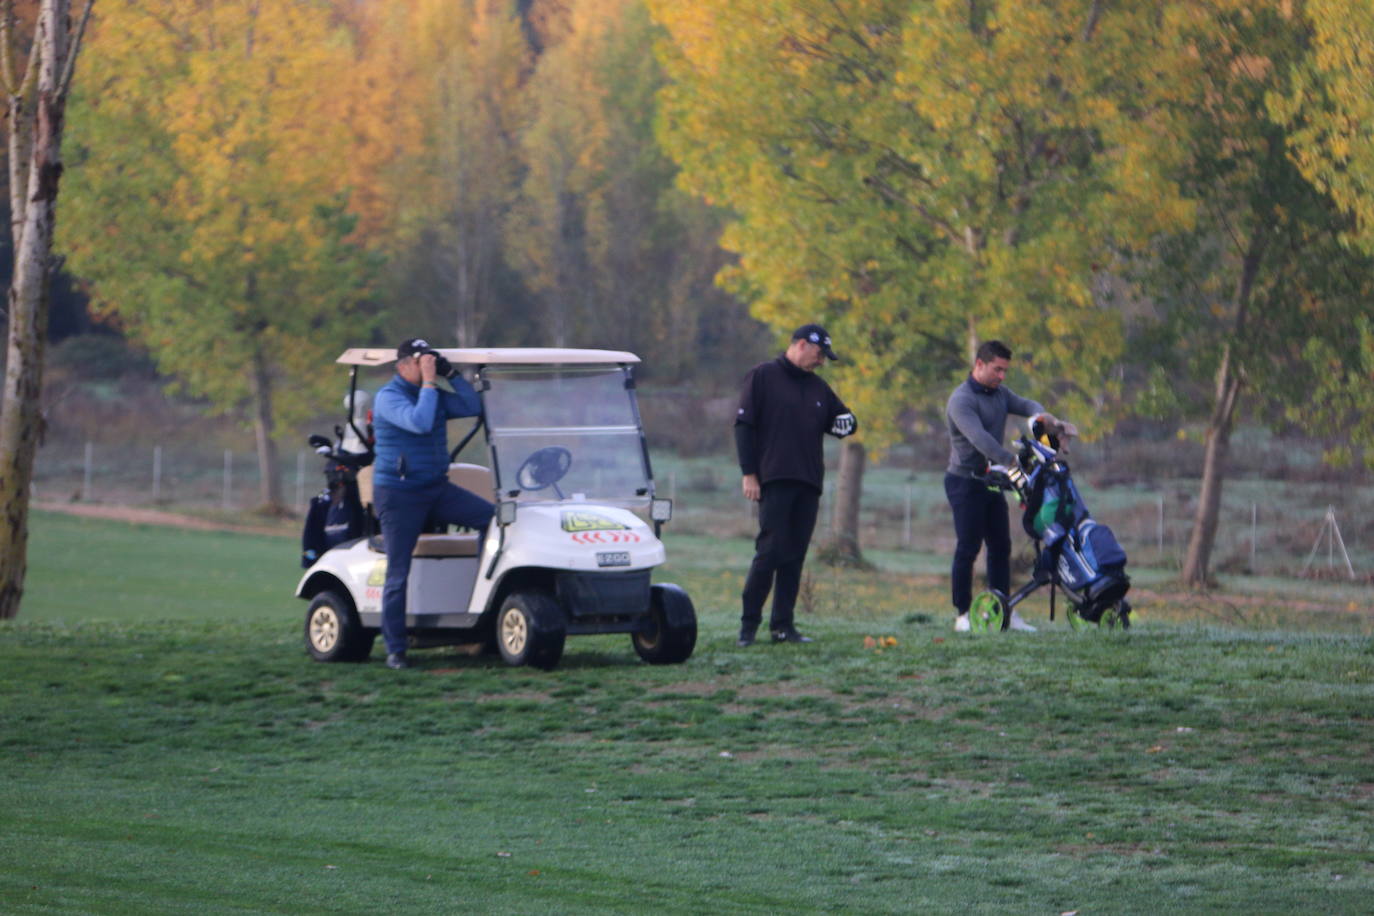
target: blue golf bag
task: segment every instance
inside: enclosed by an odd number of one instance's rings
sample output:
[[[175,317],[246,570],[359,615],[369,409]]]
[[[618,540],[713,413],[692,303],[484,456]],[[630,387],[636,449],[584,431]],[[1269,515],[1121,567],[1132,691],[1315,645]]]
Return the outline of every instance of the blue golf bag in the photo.
[[[1037,554],[1034,576],[1036,581],[1063,588],[1082,619],[1097,623],[1105,610],[1120,603],[1129,590],[1130,581],[1125,571],[1127,556],[1111,529],[1092,518],[1071,475],[1071,471],[1047,436],[1041,435],[1041,441],[1020,440],[1020,463],[1028,478],[1024,493],[1023,528],[1036,544]]]

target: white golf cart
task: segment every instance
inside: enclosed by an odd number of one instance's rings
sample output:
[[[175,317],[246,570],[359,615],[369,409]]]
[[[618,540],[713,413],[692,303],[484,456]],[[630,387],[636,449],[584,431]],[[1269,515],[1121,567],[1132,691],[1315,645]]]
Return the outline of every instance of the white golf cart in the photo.
[[[412,647],[467,644],[496,648],[509,664],[552,668],[560,662],[566,635],[627,632],[639,657],[653,664],[681,663],[693,653],[697,631],[695,611],[686,591],[672,584],[651,584],[651,570],[666,560],[659,527],[671,517],[671,501],[657,498],[634,389],[632,353],[598,349],[439,349],[452,366],[469,369],[484,411],[451,454],[450,461],[484,428],[490,465],[451,464],[451,481],[496,503],[496,516],[482,541],[476,532],[426,532],[418,541],[408,582],[406,623]],[[331,490],[341,502],[330,515],[338,542],[325,547],[302,577],[295,595],[309,601],[304,639],[311,656],[320,661],[355,661],[367,658],[379,629],[386,558],[371,501],[371,453],[346,452],[343,445],[371,442],[350,411],[347,428],[336,427],[336,442],[317,435],[310,440],[327,459]],[[393,349],[349,349],[337,361],[351,367],[349,404],[356,403],[358,369],[385,366],[396,358]],[[652,526],[633,511],[646,512]]]

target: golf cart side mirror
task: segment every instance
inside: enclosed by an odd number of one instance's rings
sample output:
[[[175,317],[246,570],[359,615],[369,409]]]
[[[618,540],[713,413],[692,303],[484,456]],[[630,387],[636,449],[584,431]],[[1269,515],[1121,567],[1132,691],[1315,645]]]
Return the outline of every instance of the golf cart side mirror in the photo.
[[[513,523],[516,519],[517,507],[518,503],[513,500],[502,500],[497,503],[496,510],[496,519],[499,526],[507,526]]]
[[[655,498],[651,501],[650,510],[650,514],[651,520],[661,523],[671,520],[672,516],[673,507],[671,499],[663,498]]]

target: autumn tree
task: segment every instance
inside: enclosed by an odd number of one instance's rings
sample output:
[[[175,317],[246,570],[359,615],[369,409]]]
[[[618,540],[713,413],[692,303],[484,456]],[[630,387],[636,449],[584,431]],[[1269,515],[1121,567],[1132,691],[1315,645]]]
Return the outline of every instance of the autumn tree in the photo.
[[[1342,240],[1352,248],[1374,257],[1374,93],[1374,6],[1360,0],[1307,0],[1303,7],[1311,23],[1311,52],[1293,66],[1289,93],[1268,95],[1270,110],[1289,128],[1288,147],[1304,176],[1327,194],[1350,220]],[[1320,436],[1339,429],[1347,434],[1327,455],[1334,463],[1347,464],[1360,455],[1366,467],[1374,468],[1374,356],[1374,321],[1362,314],[1345,333],[1309,340],[1304,353],[1314,375],[1310,400],[1289,409],[1289,417]]]
[[[744,5],[718,1],[687,5],[651,0],[651,8],[673,37],[662,51],[673,84],[664,90],[664,141],[681,166],[684,185],[735,214],[723,241],[740,259],[721,279],[752,303],[753,313],[779,331],[818,317],[856,358],[836,368],[837,387],[864,418],[864,443],[881,449],[896,439],[899,411],[917,404],[933,419],[979,339],[1002,337],[1026,354],[1024,389],[1053,394],[1063,413],[1080,415],[1110,409],[1117,391],[1110,368],[1122,356],[1120,315],[1103,301],[1097,282],[1111,264],[1121,214],[1133,213],[1141,235],[1185,205],[1146,178],[1140,164],[1156,154],[1140,142],[1155,128],[1151,111],[1128,109],[1120,100],[1139,73],[1150,5],[1061,2],[965,4],[948,0],[784,0]]]
[[[53,247],[58,191],[63,170],[62,153],[66,104],[93,0],[87,0],[79,17],[73,19],[69,0],[42,0],[33,29],[22,34],[13,1],[0,3],[0,76],[6,92],[11,237],[14,265],[7,300],[8,331],[3,399],[0,403],[0,507],[4,515],[0,530],[0,620],[16,617],[21,603],[27,564],[29,498],[35,455],[43,432],[40,410],[50,282],[56,268]]]
[[[498,0],[415,0],[404,14],[405,71],[397,75],[410,87],[407,110],[419,116],[416,143],[405,151],[391,177],[398,208],[397,231],[393,246],[404,298],[416,304],[408,318],[421,326],[445,329],[459,346],[489,345],[512,315],[505,227],[517,195],[522,168],[518,142],[524,118],[524,84],[533,61],[514,5]]]
[[[1195,207],[1195,220],[1155,239],[1148,257],[1155,261],[1148,286],[1169,332],[1169,351],[1158,353],[1160,370],[1176,390],[1180,376],[1210,380],[1201,414],[1206,434],[1200,493],[1180,576],[1196,588],[1208,585],[1233,432],[1239,419],[1248,415],[1271,426],[1283,422],[1288,409],[1307,404],[1318,381],[1303,350],[1354,337],[1353,322],[1368,297],[1367,268],[1340,241],[1350,221],[1324,192],[1304,176],[1290,152],[1290,129],[1270,114],[1269,101],[1292,94],[1292,79],[1309,53],[1311,29],[1299,5],[1275,5],[1252,0],[1216,0],[1169,6],[1156,42],[1154,104],[1171,115],[1157,142],[1180,151],[1181,157],[1162,172]]]
[[[558,38],[542,52],[527,87],[528,121],[520,141],[525,173],[506,239],[514,261],[538,297],[544,326],[554,341],[636,349],[648,358],[648,371],[671,377],[696,366],[691,347],[683,344],[710,335],[713,345],[731,352],[754,337],[735,314],[721,308],[722,293],[711,286],[712,273],[724,261],[716,242],[721,222],[717,214],[673,187],[674,166],[655,141],[656,92],[665,79],[649,49],[661,33],[639,0],[576,0],[552,33]],[[718,363],[731,366],[739,361],[715,349]]]
[[[207,6],[189,0],[116,0],[107,4],[92,40],[90,86],[77,100],[72,123],[83,166],[71,190],[75,217],[61,237],[76,273],[90,284],[96,309],[117,319],[131,338],[146,346],[161,370],[223,411],[246,417],[255,434],[264,509],[283,509],[275,436],[280,423],[314,411],[333,380],[322,370],[346,342],[371,336],[365,308],[375,264],[349,239],[356,220],[348,212],[338,164],[349,157],[349,135],[328,102],[349,71],[349,46],[321,7],[292,0],[244,0]]]

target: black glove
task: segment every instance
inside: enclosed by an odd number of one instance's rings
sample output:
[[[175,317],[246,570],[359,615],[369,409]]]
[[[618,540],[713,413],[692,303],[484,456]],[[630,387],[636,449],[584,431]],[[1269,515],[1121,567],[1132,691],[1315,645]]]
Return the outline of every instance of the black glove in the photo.
[[[457,369],[442,355],[434,352],[435,360],[435,370],[437,375],[447,379],[452,379],[455,374],[457,374]]]

